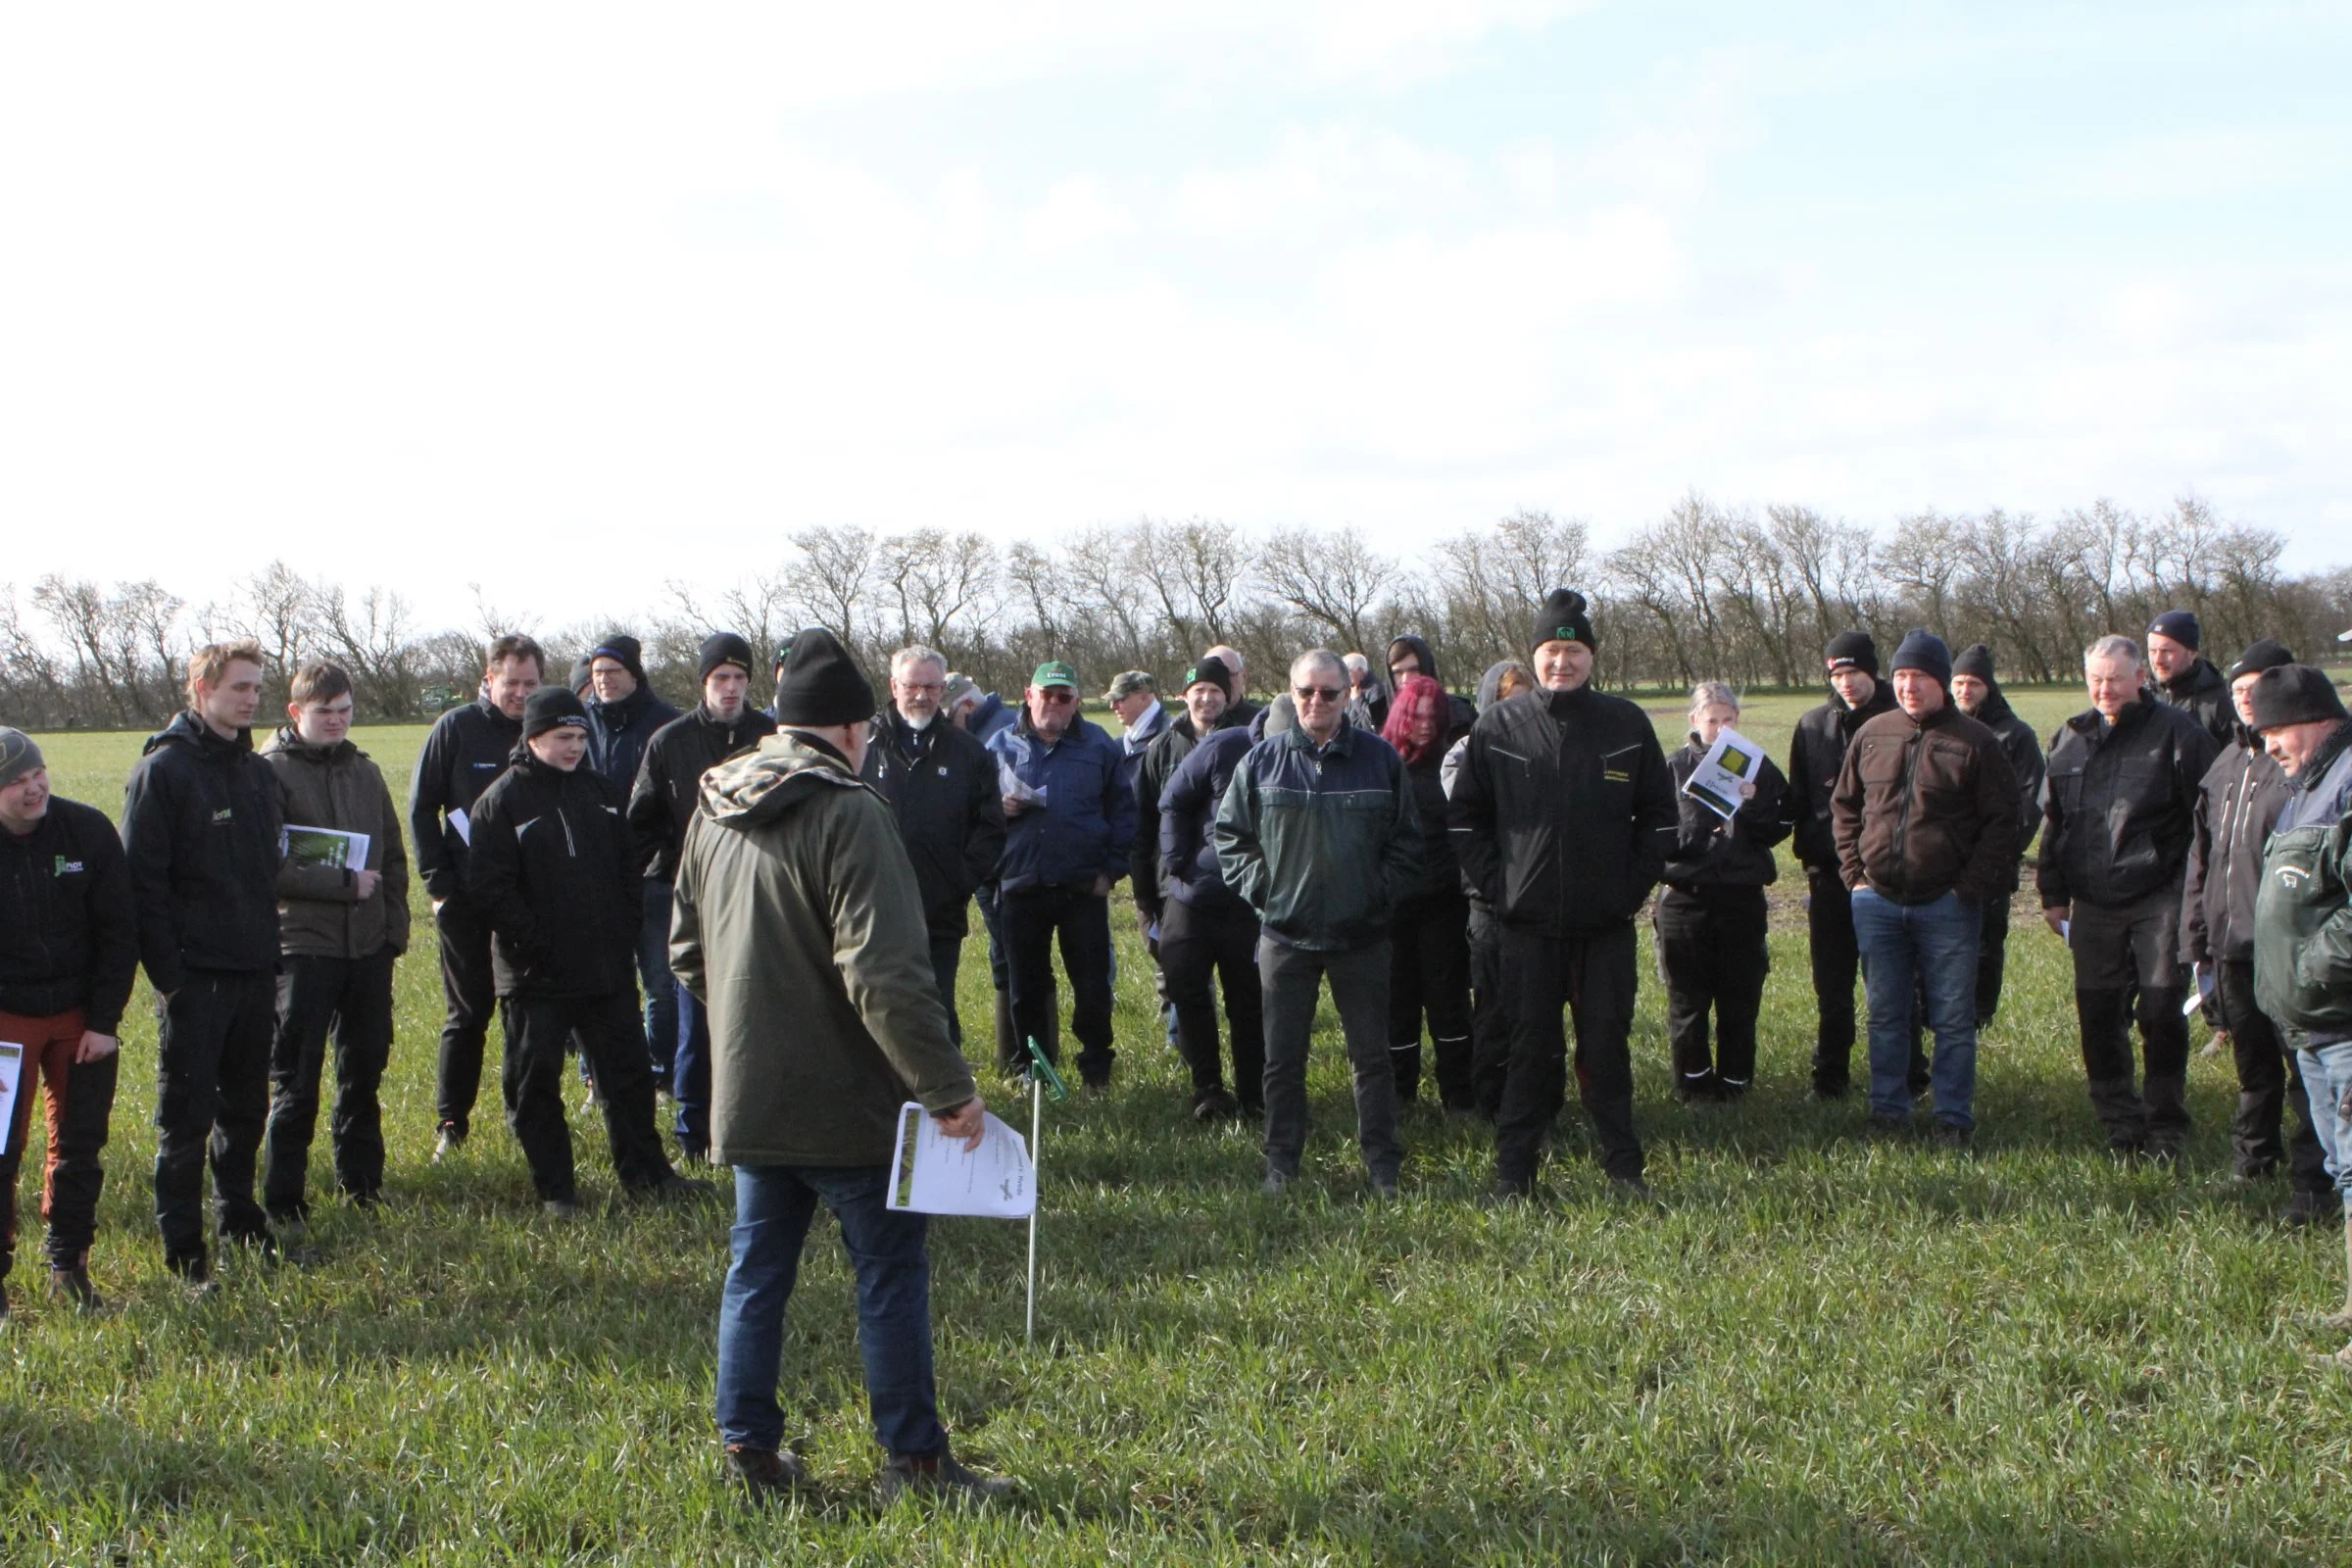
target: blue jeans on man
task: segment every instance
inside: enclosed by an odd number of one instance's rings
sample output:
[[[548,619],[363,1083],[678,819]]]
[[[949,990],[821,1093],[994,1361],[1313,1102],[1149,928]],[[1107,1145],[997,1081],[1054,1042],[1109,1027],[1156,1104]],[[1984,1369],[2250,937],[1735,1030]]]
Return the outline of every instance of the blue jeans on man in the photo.
[[[2352,1225],[2352,1041],[2334,1041],[2314,1046],[2306,1044],[2298,1052],[2298,1062],[2310,1105],[2310,1120],[2325,1152],[2327,1174],[2333,1179],[2342,1195],[2347,1223]]]
[[[672,1130],[683,1154],[696,1161],[709,1157],[711,1050],[707,1010],[685,986],[674,982],[675,1044],[669,1075],[675,1112]]]
[[[1869,1018],[1870,1106],[1873,1118],[1908,1119],[1914,1102],[1908,1079],[1914,1007],[1924,997],[1926,1022],[1936,1041],[1931,1076],[1936,1120],[1953,1128],[1972,1130],[1977,1048],[1975,1004],[1977,964],[1983,926],[1982,910],[1949,892],[1927,904],[1902,906],[1864,886],[1851,895],[1852,922],[1863,967]]]
[[[859,1344],[876,1441],[894,1456],[929,1456],[944,1452],[949,1444],[937,1412],[928,1305],[929,1277],[924,1215],[887,1209],[890,1167],[736,1166],[737,1218],[731,1233],[732,1263],[723,1288],[718,1339],[715,1413],[726,1446],[772,1451],[783,1447],[784,1416],[777,1399],[786,1313],[808,1228],[819,1200],[834,1213],[857,1276]]]
[[[650,877],[643,884],[638,964],[644,1001],[644,1026],[652,1069],[658,1086],[666,1085],[671,1081],[674,1046],[679,1037],[676,990],[669,965],[668,951],[674,895],[671,884]]]

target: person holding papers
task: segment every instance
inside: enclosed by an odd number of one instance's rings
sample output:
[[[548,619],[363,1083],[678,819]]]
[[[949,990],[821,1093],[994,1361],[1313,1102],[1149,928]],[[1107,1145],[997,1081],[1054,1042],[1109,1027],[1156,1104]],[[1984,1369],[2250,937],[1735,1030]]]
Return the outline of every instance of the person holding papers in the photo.
[[[715,1415],[730,1482],[764,1501],[807,1482],[803,1460],[783,1446],[784,1414],[777,1400],[785,1319],[808,1228],[820,1201],[837,1217],[857,1277],[861,1350],[874,1436],[889,1455],[879,1483],[885,1501],[907,1491],[966,1497],[1001,1496],[1011,1484],[975,1475],[953,1457],[934,1390],[925,1215],[888,1209],[899,1111],[910,1100],[929,1110],[942,1132],[977,1150],[986,1122],[970,1069],[953,1040],[933,968],[923,900],[891,805],[860,778],[876,701],[864,675],[829,630],[800,631],[777,686],[778,734],[710,769],[678,860],[670,956],[672,971],[707,1011],[712,1054],[711,1159],[734,1166],[737,1214],[718,1325]]]
[[[1741,779],[1711,799],[1689,788],[1724,734],[1734,735],[1740,710],[1738,695],[1727,683],[1707,681],[1692,688],[1690,744],[1668,760],[1680,806],[1678,837],[1665,865],[1665,888],[1653,914],[1660,964],[1668,989],[1668,1030],[1676,1074],[1676,1097],[1685,1102],[1728,1102],[1745,1095],[1753,1078],[1762,989],[1769,969],[1764,888],[1778,876],[1772,848],[1791,830],[1782,813],[1787,779],[1758,746],[1731,749],[1717,761]],[[1710,1050],[1709,1010],[1713,1011],[1716,1040]]]
[[[1908,1079],[1913,1009],[1920,996],[1936,1043],[1932,1075],[1936,1141],[1962,1151],[1973,1141],[1976,1068],[1976,973],[1984,900],[2007,897],[2018,855],[2021,808],[2018,781],[1997,735],[1950,702],[1951,661],[1945,644],[1926,630],[1914,630],[1901,643],[1891,663],[1896,710],[1869,720],[1855,733],[1830,801],[1835,840],[1851,906],[1868,1002],[1871,1129],[1880,1135],[1907,1127],[1915,1099]]]
[[[263,1206],[281,1231],[307,1219],[306,1184],[326,1040],[332,1027],[338,1087],[329,1129],[338,1187],[351,1201],[367,1207],[379,1200],[385,1167],[377,1091],[392,1045],[393,968],[409,942],[408,861],[395,807],[378,766],[348,738],[355,707],[349,673],[332,662],[315,661],[301,666],[292,682],[285,723],[259,753],[277,783],[280,814],[288,829],[289,853],[277,876],[280,951],[270,1115],[264,1152]]]

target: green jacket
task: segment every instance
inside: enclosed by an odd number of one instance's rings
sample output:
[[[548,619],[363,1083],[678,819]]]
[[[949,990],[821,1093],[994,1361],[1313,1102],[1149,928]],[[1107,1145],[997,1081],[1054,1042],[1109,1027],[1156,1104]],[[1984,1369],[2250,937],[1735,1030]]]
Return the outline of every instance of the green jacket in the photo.
[[[2352,722],[2341,726],[2288,801],[2265,848],[2254,912],[2255,990],[2258,1006],[2301,1047],[2352,1040]]]
[[[381,873],[381,883],[369,899],[360,900],[350,870],[303,863],[291,855],[281,862],[276,881],[282,954],[356,958],[369,956],[388,945],[395,954],[406,953],[410,940],[409,864],[399,815],[378,766],[348,739],[328,748],[305,744],[289,725],[280,728],[258,752],[277,784],[281,820],[288,828],[322,827],[367,834],[370,840],[366,867]]]
[[[1255,743],[1240,761],[1216,810],[1212,836],[1220,871],[1228,886],[1259,914],[1263,933],[1276,942],[1308,951],[1352,952],[1388,938],[1397,899],[1415,887],[1422,856],[1413,789],[1399,755],[1377,735],[1345,723],[1327,745],[1318,749],[1303,728],[1293,728]]]
[[[890,804],[856,777],[840,755],[801,731],[785,729],[706,772],[677,868],[670,958],[676,976],[708,1010],[711,1049],[711,1157],[731,1165],[885,1166],[891,1158],[900,1107],[910,1099],[935,1112],[949,1112],[975,1097],[974,1077],[953,1041],[931,968],[923,902]]]

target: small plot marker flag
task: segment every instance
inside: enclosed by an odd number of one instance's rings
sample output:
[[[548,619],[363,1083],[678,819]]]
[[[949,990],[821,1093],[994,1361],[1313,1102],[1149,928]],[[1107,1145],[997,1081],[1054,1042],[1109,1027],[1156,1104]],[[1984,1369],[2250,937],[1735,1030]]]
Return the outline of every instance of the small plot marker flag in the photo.
[[[1042,1105],[1048,1094],[1058,1102],[1069,1099],[1066,1085],[1034,1037],[1030,1036],[1024,1041],[1029,1058],[1033,1104],[1031,1148],[1033,1173],[1042,1162]],[[1037,1210],[1033,1205],[1029,1218],[1027,1276],[1026,1343],[1034,1344],[1037,1266]]]

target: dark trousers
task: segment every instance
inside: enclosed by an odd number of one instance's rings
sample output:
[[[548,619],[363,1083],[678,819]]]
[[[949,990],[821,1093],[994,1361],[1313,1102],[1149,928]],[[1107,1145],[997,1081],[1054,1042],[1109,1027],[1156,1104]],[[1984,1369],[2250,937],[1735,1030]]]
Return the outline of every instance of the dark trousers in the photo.
[[[1398,1102],[1415,1100],[1421,1073],[1421,1037],[1424,1014],[1434,1051],[1437,1085],[1441,1103],[1447,1109],[1467,1109],[1473,1103],[1468,900],[1457,888],[1398,902],[1392,924],[1389,1033]]]
[[[440,1038],[436,1101],[438,1122],[463,1136],[469,1130],[471,1112],[478,1095],[487,1032],[494,1008],[504,1011],[496,993],[491,954],[491,928],[487,918],[461,894],[445,900],[434,915],[447,1013]],[[511,1046],[513,1023],[506,1020],[503,1030]]]
[[[564,1052],[575,1039],[599,1085],[615,1172],[623,1187],[642,1190],[660,1183],[671,1170],[655,1129],[652,1076],[642,1046],[642,1026],[633,988],[600,997],[511,998],[508,1005],[513,1031],[509,1038],[503,1083],[509,1123],[523,1152],[542,1200],[577,1200],[572,1149],[563,1099]]]
[[[951,1038],[960,1051],[963,1041],[956,1000],[956,985],[963,935],[943,936],[933,933],[928,943],[937,991],[948,1016]]]
[[[1402,1164],[1393,1071],[1386,1039],[1390,955],[1387,941],[1349,952],[1305,951],[1262,936],[1256,953],[1265,1012],[1265,1154],[1268,1173],[1291,1177],[1298,1171],[1309,1127],[1305,1079],[1309,1043],[1321,984],[1327,976],[1351,1064],[1359,1149],[1367,1171],[1394,1178]]]
[[[1561,1009],[1568,1008],[1577,1033],[1574,1059],[1581,1100],[1598,1138],[1602,1167],[1614,1179],[1640,1178],[1645,1157],[1635,1128],[1630,1035],[1638,985],[1636,932],[1630,919],[1613,926],[1556,937],[1504,924],[1499,927],[1504,984],[1511,1021],[1511,1054],[1496,1128],[1495,1175],[1500,1184],[1523,1188],[1533,1181],[1551,1123],[1563,1106],[1568,1056]]]
[[[1195,1096],[1217,1094],[1224,1088],[1215,997],[1212,982],[1221,986],[1232,1042],[1234,1093],[1245,1106],[1262,1107],[1264,1092],[1264,1011],[1255,951],[1261,933],[1255,912],[1237,901],[1224,907],[1205,908],[1171,898],[1162,911],[1159,961],[1176,1016],[1179,1046],[1190,1070]]]
[[[275,1031],[275,978],[270,972],[191,971],[164,1007],[159,1050],[158,1149],[153,1171],[156,1212],[168,1265],[182,1273],[205,1262],[207,1253],[202,1207],[204,1176],[209,1161],[218,1226],[222,1241],[259,1241],[269,1236],[266,1216],[254,1198],[256,1166],[267,1114],[271,1049]]]
[[[384,1164],[378,1094],[391,1047],[394,954],[389,947],[361,959],[300,955],[285,956],[276,985],[276,1023],[270,1069],[271,1095],[264,1155],[263,1201],[272,1218],[298,1218],[307,1213],[307,1175],[328,1039],[332,1035],[337,1090],[329,1125],[338,1188],[353,1199],[371,1201],[381,1192]]]
[[[44,1101],[47,1143],[40,1210],[47,1223],[46,1254],[52,1267],[83,1266],[94,1233],[96,1209],[104,1178],[99,1156],[107,1140],[121,1054],[119,1051],[85,1063],[74,1060],[86,1026],[81,1008],[38,1018],[0,1012],[0,1037],[24,1047],[5,1152],[0,1152],[0,1280],[11,1270],[18,1231],[16,1186],[30,1129],[32,1102],[37,1090]]]
[[[643,995],[643,1031],[652,1069],[658,1082],[666,1083],[671,1075],[675,1046],[679,1038],[676,984],[667,959],[674,894],[670,883],[649,878],[643,882],[638,963],[640,984]]]
[[[2114,1149],[2179,1152],[2190,1126],[2184,1095],[2189,1035],[2181,1007],[2186,992],[2176,957],[2181,899],[2177,888],[2127,905],[2108,906],[2076,900],[2072,907],[2070,934],[2082,1050],[2090,1100]],[[2142,1044],[2141,1083],[2135,1088],[2131,1027],[2135,1011]]]
[[[1009,975],[1003,943],[999,905],[1000,901],[999,884],[988,881],[975,889],[974,898],[988,935],[989,957],[993,988],[1001,993],[1009,989]]]
[[[2251,959],[2224,960],[2214,964],[2215,991],[2206,1003],[2209,1023],[2230,1035],[2240,1091],[2232,1125],[2233,1170],[2240,1177],[2263,1177],[2286,1162],[2294,1189],[2323,1195],[2333,1191],[2295,1054],[2287,1052],[2274,1024],[2255,1004],[2253,966]],[[2282,1140],[2283,1108],[2291,1102],[2295,1115],[2294,1131]]]
[[[1475,1109],[1492,1121],[1498,1112],[1507,1073],[1510,1046],[1509,1014],[1504,1001],[1498,927],[1491,911],[1482,904],[1472,903],[1469,909],[1466,929],[1472,987],[1472,1091]]]
[[[1976,1020],[1980,1030],[1997,1014],[2004,978],[2006,943],[2010,926],[2011,895],[2004,893],[1987,900],[1983,906],[1975,990]]]
[[[1704,1095],[1719,1088],[1732,1093],[1745,1092],[1754,1077],[1761,995],[1769,968],[1765,898],[1761,887],[1710,887],[1694,894],[1670,889],[1659,898],[1654,919],[1658,958],[1668,991],[1668,1032],[1679,1093]],[[1715,1040],[1710,1044],[1710,1012],[1713,1018]]]
[[[1112,1048],[1111,955],[1107,899],[1082,887],[1033,887],[1000,893],[999,916],[1010,973],[1010,1002],[1016,1030],[1022,1039],[1036,1039],[1058,1066],[1057,1048],[1051,1024],[1055,993],[1052,961],[1056,939],[1075,1001],[1070,1027],[1080,1044],[1078,1066],[1085,1083],[1107,1084],[1117,1053]]]
[[[711,1047],[707,1009],[683,985],[674,982],[677,1029],[670,1079],[674,1109],[673,1132],[681,1151],[694,1159],[707,1158],[710,1141],[710,1112],[711,1093]]]

